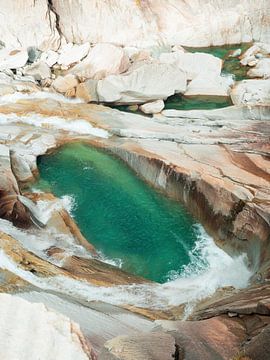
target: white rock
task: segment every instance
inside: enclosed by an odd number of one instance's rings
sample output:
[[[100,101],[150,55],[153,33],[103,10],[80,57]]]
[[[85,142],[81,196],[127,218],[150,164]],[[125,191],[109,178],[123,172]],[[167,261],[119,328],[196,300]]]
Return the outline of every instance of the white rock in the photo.
[[[89,79],[83,83],[81,83],[77,86],[76,91],[76,97],[80,98],[84,100],[88,103],[89,102],[98,102],[97,86],[98,80]]]
[[[91,359],[89,347],[78,325],[65,316],[55,312],[47,308],[41,303],[31,303],[18,297],[5,294],[0,294],[0,358],[4,360],[63,360],[87,360]]]
[[[155,114],[159,113],[163,110],[165,105],[163,100],[158,100],[156,101],[147,103],[140,106],[140,110],[146,114]]]
[[[75,74],[82,79],[94,79],[98,80],[112,74],[119,74],[126,71],[129,66],[129,59],[128,57],[122,48],[115,46],[111,44],[97,44],[90,50],[88,56],[80,63],[70,70],[70,73]]]
[[[185,96],[195,96],[199,95],[206,96],[225,96],[223,97],[229,96],[230,85],[231,87],[233,83],[232,78],[228,78],[218,75],[214,75],[210,73],[206,73],[202,72],[193,80],[188,84],[187,91],[185,92]]]
[[[23,70],[23,74],[25,75],[29,75],[34,77],[34,79],[39,81],[45,79],[50,78],[51,76],[51,72],[50,68],[45,62],[41,61],[38,61],[26,67]]]
[[[22,50],[12,49],[14,50],[3,48],[0,52],[0,71],[2,71],[8,69],[16,69],[24,66],[26,63],[28,59],[28,54],[27,50]]]
[[[182,71],[186,72],[188,80],[192,80],[196,77],[202,72],[206,73],[207,72],[211,73],[214,75],[220,75],[222,67],[222,60],[210,54],[200,53],[185,53],[181,51],[175,51],[177,52],[165,53],[161,54],[159,60],[164,63],[176,64]]]
[[[71,74],[67,74],[66,76],[59,76],[53,81],[52,85],[55,90],[61,93],[65,93],[70,90],[76,87],[78,84],[79,83],[75,76]]]
[[[269,79],[270,77],[270,58],[263,58],[259,60],[255,67],[249,70],[247,74],[249,77],[254,78],[260,78]]]
[[[249,105],[261,105],[270,106],[270,80],[257,80],[251,79],[253,80],[246,80],[236,83],[230,94],[233,104],[238,105],[242,104]]]
[[[122,75],[112,75],[98,82],[97,91],[99,100],[105,102],[115,102],[121,104],[130,104],[135,103],[140,104],[149,101],[164,99],[176,93],[183,93],[186,89],[186,75],[177,66],[169,64],[163,64],[154,62],[156,63],[147,63],[137,64],[137,66],[132,68],[126,73]]]
[[[40,0],[36,1],[30,0],[18,0],[14,1],[1,1],[0,24],[0,39],[8,45],[16,48],[34,46],[43,51],[44,51],[50,48],[54,50],[58,49],[60,42],[60,37],[56,27],[56,15],[49,9],[48,2]]]
[[[146,0],[142,1],[120,0],[92,1],[70,0],[52,0],[55,9],[61,20],[61,30],[68,42],[83,43],[87,41],[92,43],[107,42],[129,46],[148,47],[164,43],[171,45],[179,44],[187,46],[205,46],[238,43],[254,40],[259,41],[265,41],[270,38],[269,15],[269,1],[265,0],[247,1],[232,0],[228,1],[216,0],[166,0]]]
[[[57,63],[59,56],[60,55],[56,52],[51,50],[47,50],[49,51],[42,53],[41,58],[40,57],[41,61],[47,62],[45,63],[50,67],[51,67]]]
[[[61,65],[68,66],[79,61],[85,57],[88,53],[90,48],[90,44],[88,41],[87,43],[80,45],[76,45],[71,44],[71,46],[68,46],[69,44],[66,45],[60,53],[60,55],[57,62]]]

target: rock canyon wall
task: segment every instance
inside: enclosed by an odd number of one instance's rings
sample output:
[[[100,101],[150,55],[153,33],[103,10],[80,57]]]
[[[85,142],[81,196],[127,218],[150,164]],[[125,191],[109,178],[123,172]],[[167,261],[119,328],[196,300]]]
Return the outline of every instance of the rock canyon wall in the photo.
[[[36,46],[43,50],[51,49],[57,50],[62,42],[82,43],[87,42],[96,43],[107,42],[125,46],[133,46],[142,47],[179,44],[189,46],[206,46],[255,41],[261,41],[266,42],[270,40],[270,3],[266,0],[259,0],[255,2],[251,0],[238,1],[234,0],[225,1],[219,0],[192,0],[188,1],[180,0],[84,0],[28,0],[20,1],[14,0],[8,1],[0,0],[0,40],[9,46],[18,47]]]

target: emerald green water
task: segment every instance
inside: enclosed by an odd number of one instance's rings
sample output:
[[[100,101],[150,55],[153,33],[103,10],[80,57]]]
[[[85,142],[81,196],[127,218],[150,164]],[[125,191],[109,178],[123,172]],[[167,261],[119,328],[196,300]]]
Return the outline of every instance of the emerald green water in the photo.
[[[241,49],[242,53],[243,53],[253,44],[249,43],[239,43],[241,44],[230,45],[218,46],[190,48],[192,47],[185,47],[187,51],[192,52],[201,52],[210,54],[214,56],[218,57],[224,61],[223,66],[222,72],[225,73],[234,75],[236,80],[239,81],[247,78],[248,67],[242,66],[238,58],[236,57],[230,57],[230,54],[235,50]]]
[[[240,43],[242,44],[228,45],[223,46],[201,47],[192,48],[190,47],[184,47],[187,51],[192,53],[197,52],[207,53],[212,55],[218,57],[223,60],[222,74],[234,74],[235,80],[239,81],[247,78],[248,67],[242,66],[238,58],[236,57],[231,57],[230,55],[234,50],[241,49],[242,53],[243,53],[253,44],[249,43]],[[230,98],[226,98],[215,96],[197,96],[187,97],[179,95],[175,95],[168,98],[165,102],[165,109],[188,110],[200,109],[203,110],[211,109],[222,108],[233,105]],[[134,111],[130,110],[128,106],[124,105],[114,107],[120,110],[128,112],[134,112]],[[143,114],[139,111],[135,111],[137,113]]]
[[[121,259],[123,269],[133,273],[161,283],[165,282],[173,271],[180,271],[182,266],[190,262],[189,252],[193,247],[196,240],[196,235],[193,227],[194,221],[184,208],[178,203],[167,198],[153,189],[135,175],[122,161],[107,153],[84,144],[75,143],[65,146],[52,155],[39,157],[38,164],[40,175],[40,181],[34,186],[45,191],[51,191],[57,196],[72,195],[77,203],[72,212],[80,228],[87,239],[109,259]]]

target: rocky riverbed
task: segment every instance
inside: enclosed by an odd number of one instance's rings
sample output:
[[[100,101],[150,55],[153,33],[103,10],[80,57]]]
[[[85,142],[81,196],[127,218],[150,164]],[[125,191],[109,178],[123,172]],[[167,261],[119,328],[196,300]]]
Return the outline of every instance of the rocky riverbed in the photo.
[[[270,147],[270,63],[269,24],[270,10],[268,2],[209,1],[207,5],[203,2],[191,1],[189,5],[182,0],[118,2],[107,0],[102,4],[98,1],[40,1],[1,4],[0,55],[0,308],[1,359],[22,359],[145,359],[269,359],[270,299],[270,169],[269,165]],[[121,159],[139,176],[159,191],[182,203],[213,239],[228,258],[227,271],[231,282],[226,287],[220,280],[209,292],[204,291],[192,297],[191,287],[200,287],[188,279],[190,293],[185,294],[182,282],[169,282],[162,285],[128,273],[109,263],[81,232],[70,213],[70,199],[30,189],[38,177],[37,158],[71,142],[83,142],[102,149]],[[203,97],[224,105],[219,109],[180,110],[165,105],[171,96],[187,101],[198,101]],[[235,44],[224,59],[202,51],[193,51],[190,47]],[[228,71],[223,62],[231,60],[245,78]],[[209,278],[197,277],[197,284],[207,282]],[[22,31],[25,15],[27,14],[27,31]],[[35,345],[30,351],[27,345],[30,337]],[[123,105],[127,111],[116,110]]]

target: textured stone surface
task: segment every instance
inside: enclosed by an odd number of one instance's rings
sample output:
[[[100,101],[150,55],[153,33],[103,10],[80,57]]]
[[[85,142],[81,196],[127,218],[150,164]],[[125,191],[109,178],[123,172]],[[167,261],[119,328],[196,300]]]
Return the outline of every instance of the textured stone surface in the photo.
[[[51,72],[50,68],[46,63],[42,61],[39,61],[25,67],[23,70],[24,75],[29,76],[29,75],[34,77],[34,79],[39,81],[45,79],[50,78],[51,76]]]
[[[154,333],[148,333],[132,336],[120,336],[109,341],[105,343],[104,348],[101,352],[99,358],[101,360],[170,360],[175,357],[175,351],[176,351],[174,338],[171,335],[160,332]]]
[[[188,80],[192,80],[202,73],[207,73],[210,79],[214,76],[215,77],[220,75],[222,67],[222,60],[210,54],[202,53],[189,53],[181,51],[175,51],[177,52],[166,53],[162,53],[159,59],[161,62],[175,64],[183,71],[186,72]]]
[[[70,74],[63,76],[59,76],[53,81],[52,85],[55,90],[61,93],[65,93],[73,89],[78,85],[78,81],[74,75]]]
[[[163,100],[157,100],[157,101],[144,104],[145,105],[140,106],[140,110],[146,114],[155,114],[160,113],[163,109],[165,105]]]
[[[118,74],[124,72],[128,69],[129,65],[129,60],[123,49],[119,47],[115,46],[111,44],[97,44],[90,50],[88,56],[80,63],[70,70],[71,73],[76,75],[81,79],[95,79],[97,80],[102,79],[109,75]]]
[[[97,91],[97,85],[98,81],[97,80],[89,79],[84,82],[79,84],[76,89],[76,97],[80,98],[87,102],[97,102],[99,101]]]
[[[78,325],[71,321],[67,317],[48,309],[42,303],[36,304],[30,303],[17,297],[5,294],[0,294],[0,355],[1,359],[42,360],[73,359],[84,360],[93,359],[91,355],[91,349],[83,335]]]
[[[0,71],[2,71],[8,69],[16,69],[24,66],[26,63],[28,59],[28,53],[26,50],[18,49],[14,49],[14,50],[3,48],[0,52]]]
[[[60,54],[60,55],[57,61],[59,65],[69,66],[72,64],[77,62],[84,58],[88,53],[90,48],[90,44],[86,43],[81,45],[74,45],[69,43],[59,50]]]
[[[221,96],[225,97],[229,96],[230,84],[231,86],[234,80],[218,75],[216,75],[210,72],[202,72],[189,83],[187,89],[185,93],[186,96],[195,96],[199,95],[206,96]]]
[[[245,104],[246,105],[263,105],[270,106],[270,80],[243,80],[245,81],[238,82],[233,88],[230,94],[232,101],[235,105]]]
[[[0,38],[7,46],[18,47],[36,46],[42,50],[47,50],[48,48],[57,49],[60,43],[60,37],[56,27],[56,17],[49,7],[49,2],[46,0],[38,0],[34,1],[30,0],[16,1],[7,1],[1,0],[0,5],[1,9],[0,20]]]
[[[227,317],[220,317],[202,321],[178,321],[174,322],[166,321],[157,321],[162,330],[166,330],[170,334],[175,337],[179,349],[180,359],[191,360],[231,360],[237,353],[242,343],[246,338],[246,330],[242,323],[238,320],[232,320]]]
[[[99,100],[105,102],[113,102],[121,104],[143,103],[166,98],[177,93],[183,93],[186,89],[186,75],[175,65],[155,63],[141,63],[132,68],[126,73],[122,75],[113,75],[109,76],[103,80],[99,81],[97,89]]]
[[[157,45],[161,43],[179,44],[193,46],[202,46],[217,45],[227,43],[239,43],[253,39],[263,41],[269,39],[269,3],[263,0],[255,2],[249,0],[241,2],[235,0],[226,1],[218,0],[209,0],[206,7],[204,0],[192,0],[188,2],[181,0],[162,0],[158,1],[154,0],[135,1],[121,0],[108,0],[104,2],[88,0],[83,2],[76,0],[71,1],[67,4],[65,0],[51,0],[60,19],[59,25],[68,41],[78,43],[89,41],[94,43],[101,42],[110,42],[125,45],[146,46]]]

